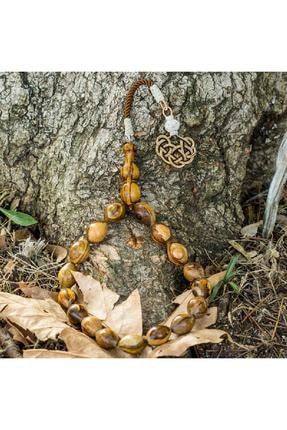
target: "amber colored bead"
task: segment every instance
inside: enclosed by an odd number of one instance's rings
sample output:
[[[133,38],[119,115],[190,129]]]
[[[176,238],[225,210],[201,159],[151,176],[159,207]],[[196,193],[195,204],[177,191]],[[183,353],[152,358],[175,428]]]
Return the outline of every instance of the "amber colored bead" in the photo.
[[[132,355],[137,355],[141,353],[145,347],[146,346],[146,342],[144,338],[142,336],[138,335],[125,335],[119,342],[118,347],[123,351]]]
[[[129,206],[136,202],[140,200],[141,196],[141,193],[140,188],[136,182],[131,182],[127,181],[121,186],[120,195],[123,202]]]
[[[88,316],[88,313],[85,306],[82,304],[72,304],[68,309],[67,314],[71,323],[72,323],[79,326],[84,318]]]
[[[171,332],[170,328],[166,326],[162,325],[158,325],[153,327],[147,332],[146,336],[148,344],[152,346],[157,346],[167,342],[170,336]]]
[[[75,280],[71,272],[76,270],[74,263],[68,262],[59,270],[58,275],[58,280],[61,287],[62,288],[69,288],[71,287],[75,284]]]
[[[94,243],[98,243],[103,241],[108,231],[108,226],[107,222],[103,222],[98,221],[91,223],[87,228],[87,238],[89,242]]]
[[[204,315],[208,308],[208,305],[206,300],[202,297],[195,297],[191,299],[190,299],[187,305],[187,311],[190,316],[194,316],[196,318],[200,317]]]
[[[84,262],[88,257],[89,255],[89,244],[87,240],[83,238],[82,238],[73,244],[72,243],[69,253],[69,257],[71,262],[76,264]]]
[[[200,263],[194,262],[190,262],[186,264],[185,264],[183,268],[183,272],[184,276],[188,281],[192,282],[197,279],[204,277],[204,270]]]
[[[136,146],[131,142],[128,142],[123,145],[123,151],[125,155],[131,154],[135,154],[136,150]]]
[[[177,265],[185,264],[188,260],[188,253],[186,248],[183,244],[172,242],[174,243],[169,243],[167,247],[167,252],[169,260],[173,263]]]
[[[163,224],[154,224],[152,227],[152,232],[151,230],[152,237],[154,240],[160,243],[166,243],[171,237],[171,231],[169,227],[167,225]]]
[[[181,313],[174,318],[171,324],[171,330],[178,335],[183,335],[190,332],[192,329],[194,325],[195,321],[195,317],[191,316],[187,313]]]
[[[206,278],[202,278],[194,281],[191,287],[192,289],[193,294],[196,296],[207,298],[209,295],[211,290],[211,286],[209,282]]]
[[[152,225],[155,223],[156,217],[154,209],[147,203],[143,202],[137,202],[133,207],[133,212],[138,220],[142,223],[146,225]]]
[[[75,292],[69,288],[62,288],[58,294],[57,300],[59,304],[63,307],[67,309],[68,308],[73,304],[76,302],[77,298]]]
[[[101,320],[100,320],[94,316],[86,316],[81,322],[81,328],[84,333],[91,337],[95,337],[97,331],[103,328],[103,326]]]
[[[129,176],[132,180],[137,180],[139,177],[139,170],[138,166],[134,163],[131,163],[125,162],[122,168],[121,169],[121,175],[122,179],[126,180]]]
[[[124,218],[126,211],[125,205],[121,202],[113,202],[105,207],[104,211],[105,219],[108,222],[115,222],[120,220]]]
[[[98,330],[96,333],[96,341],[98,345],[107,350],[115,348],[118,344],[119,338],[110,328],[105,328]]]

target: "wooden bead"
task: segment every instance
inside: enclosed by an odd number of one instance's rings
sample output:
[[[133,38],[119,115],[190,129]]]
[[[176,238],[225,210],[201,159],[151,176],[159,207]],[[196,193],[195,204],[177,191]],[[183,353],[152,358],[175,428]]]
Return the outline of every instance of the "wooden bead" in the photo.
[[[132,355],[137,355],[141,353],[145,347],[146,346],[146,342],[142,336],[136,335],[125,335],[119,342],[118,347],[123,351]]]
[[[105,207],[104,211],[105,219],[108,222],[115,222],[120,220],[124,218],[126,211],[125,205],[121,202],[113,202]]]
[[[123,202],[129,206],[136,202],[140,200],[141,196],[141,193],[140,188],[136,182],[131,182],[127,181],[121,186],[120,195]]]
[[[188,260],[188,253],[186,248],[183,244],[172,242],[174,243],[169,243],[167,247],[167,252],[169,260],[173,263],[177,265],[180,265],[185,264]]]
[[[183,268],[183,272],[184,276],[188,281],[192,282],[197,279],[204,277],[204,270],[200,263],[194,262],[190,262],[186,264],[185,264]]]
[[[72,287],[75,283],[75,280],[71,272],[76,270],[76,266],[73,263],[69,262],[68,262],[59,270],[58,275],[58,280],[61,287],[62,288],[68,288]]]
[[[198,297],[201,297],[206,298],[210,295],[211,287],[210,283],[209,282],[206,278],[202,278],[194,281],[191,287],[192,289],[193,294]]]
[[[138,220],[142,223],[146,225],[152,225],[155,223],[156,217],[154,209],[148,204],[144,202],[137,202],[133,207],[133,212]]]
[[[82,238],[81,238],[71,246],[69,253],[69,257],[71,262],[75,264],[81,263],[88,259],[89,253],[89,243],[86,239]]]
[[[107,222],[103,222],[97,221],[90,224],[87,229],[87,238],[89,242],[94,243],[98,243],[103,241],[108,231],[108,226]]]
[[[82,304],[72,304],[68,309],[67,314],[71,323],[75,325],[80,326],[83,319],[88,316],[88,313],[85,306]]]
[[[191,299],[190,300],[187,305],[187,311],[190,316],[195,316],[193,317],[198,318],[204,315],[208,308],[207,301],[202,297],[195,297]]]
[[[62,288],[58,294],[57,300],[58,302],[63,308],[68,309],[71,305],[75,303],[77,298],[75,292],[69,288]]]
[[[97,331],[96,334],[96,341],[98,345],[107,350],[115,348],[118,344],[119,338],[110,328],[104,328],[102,329]]]
[[[138,166],[134,163],[125,162],[122,168],[121,169],[121,178],[125,180],[130,177],[133,180],[137,180],[139,177],[139,170]]]
[[[192,329],[196,320],[194,316],[191,316],[187,313],[181,313],[174,318],[171,324],[171,330],[178,335],[183,335],[190,332]]]
[[[97,331],[103,328],[103,326],[101,320],[100,320],[94,316],[86,316],[81,322],[81,328],[83,332],[84,333],[91,337],[95,337]]]
[[[166,326],[162,325],[158,325],[153,327],[148,331],[146,336],[148,344],[152,346],[157,346],[167,342],[170,336],[171,332],[170,328]]]
[[[169,227],[167,225],[163,224],[154,224],[152,227],[152,232],[151,230],[152,237],[154,240],[160,243],[166,243],[171,237],[171,231]]]

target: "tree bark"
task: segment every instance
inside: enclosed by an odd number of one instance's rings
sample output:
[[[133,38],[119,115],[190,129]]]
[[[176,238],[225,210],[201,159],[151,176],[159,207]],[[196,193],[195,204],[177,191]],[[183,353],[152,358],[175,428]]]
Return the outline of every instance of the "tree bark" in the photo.
[[[21,73],[5,73],[0,75],[0,156],[1,188],[10,190],[10,199],[16,196],[21,198],[20,209],[36,216],[49,242],[67,245],[81,235],[84,225],[95,219],[102,218],[104,205],[117,198],[120,182],[118,173],[123,160],[122,148],[123,130],[122,104],[125,94],[130,84],[137,78],[152,78],[162,90],[182,125],[180,135],[192,136],[196,143],[198,153],[193,163],[180,170],[175,170],[163,164],[155,154],[155,139],[164,129],[159,108],[145,88],[141,88],[136,95],[132,113],[137,133],[137,160],[141,173],[140,182],[143,200],[154,206],[160,221],[170,223],[175,239],[187,245],[192,258],[198,257],[203,263],[210,256],[219,256],[228,239],[237,235],[243,218],[240,202],[241,190],[252,186],[252,182],[263,182],[271,176],[277,148],[286,126],[287,92],[287,75],[283,73]],[[136,287],[140,288],[145,326],[158,322],[166,316],[176,289],[182,289],[185,285],[181,272],[167,261],[164,248],[152,242],[147,227],[139,224],[129,216],[119,224],[111,226],[107,240],[93,251],[91,258],[110,287],[125,296]],[[127,245],[130,237],[145,237],[142,247],[134,249]],[[99,276],[99,272],[95,270],[94,276]]]

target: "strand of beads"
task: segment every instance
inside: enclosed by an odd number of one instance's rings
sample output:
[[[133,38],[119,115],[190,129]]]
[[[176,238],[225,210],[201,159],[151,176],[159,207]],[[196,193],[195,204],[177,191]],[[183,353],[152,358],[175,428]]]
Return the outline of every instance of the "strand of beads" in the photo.
[[[121,202],[114,202],[106,206],[104,210],[104,219],[92,222],[86,229],[83,236],[69,247],[69,260],[60,270],[58,274],[60,289],[58,296],[58,301],[67,312],[70,322],[89,336],[95,339],[99,346],[107,350],[118,347],[123,351],[132,355],[139,355],[148,343],[152,348],[168,341],[172,332],[178,336],[186,334],[191,331],[197,318],[201,318],[208,309],[207,298],[210,293],[210,286],[204,275],[204,271],[201,265],[197,263],[188,262],[188,253],[185,246],[172,240],[171,229],[165,224],[157,223],[154,209],[147,203],[140,201],[141,194],[140,189],[136,181],[139,177],[139,170],[135,162],[135,145],[128,141],[123,147],[125,158],[124,164],[121,170],[121,177],[123,181],[120,192]],[[157,242],[166,246],[169,261],[183,268],[184,277],[190,282],[194,297],[188,302],[186,311],[176,316],[171,323],[170,327],[160,324],[149,329],[145,336],[130,334],[121,338],[109,327],[95,316],[89,315],[84,304],[78,302],[77,296],[72,288],[75,282],[72,272],[77,270],[79,264],[87,260],[90,252],[90,246],[95,245],[103,241],[107,235],[109,223],[117,222],[123,219],[126,213],[127,206],[140,222],[150,226],[152,238]]]

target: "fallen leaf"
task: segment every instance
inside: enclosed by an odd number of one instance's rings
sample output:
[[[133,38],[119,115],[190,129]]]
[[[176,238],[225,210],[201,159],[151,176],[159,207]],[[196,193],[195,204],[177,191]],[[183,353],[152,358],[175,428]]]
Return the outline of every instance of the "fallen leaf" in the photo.
[[[257,252],[254,253],[254,251],[249,252],[245,251],[245,249],[237,242],[233,240],[228,240],[228,243],[235,249],[244,256],[247,260],[251,260],[256,254],[257,256]]]
[[[67,257],[67,250],[63,247],[58,245],[52,244],[48,244],[46,247],[46,249],[52,256],[56,258],[56,262],[60,263],[61,262]]]
[[[172,356],[179,357],[183,355],[186,351],[190,347],[204,343],[220,343],[223,339],[223,335],[227,335],[223,330],[211,329],[203,329],[201,330],[193,331],[186,335],[177,338],[167,343],[157,347],[151,351],[148,351],[147,358],[153,358],[165,356]]]
[[[186,298],[187,297],[190,295],[191,291],[192,290],[186,290],[175,298],[172,303],[179,304],[181,304]]]
[[[83,295],[84,303],[86,304],[88,312],[93,315],[102,320],[104,320],[111,311],[119,298],[118,294],[114,292],[104,285],[90,276],[86,276],[79,272],[73,272],[73,275]]]
[[[25,240],[31,237],[31,232],[26,228],[22,229],[14,230],[13,234],[13,238],[15,242],[17,242]]]
[[[258,229],[263,223],[262,219],[261,221],[244,226],[241,230],[241,233],[243,237],[253,237],[257,235]]]
[[[109,314],[105,320],[105,324],[112,328],[120,337],[122,337],[128,334],[133,334],[142,335],[142,312],[140,296],[138,289],[135,289],[129,296],[125,301],[120,304],[115,306],[114,308]]]
[[[4,273],[9,274],[11,274],[13,271],[15,267],[15,263],[14,260],[11,259],[10,258],[6,264],[3,269]]]
[[[138,249],[142,248],[144,241],[144,240],[143,236],[137,236],[139,237],[133,236],[132,236],[128,239],[127,244],[128,246],[133,249]]]
[[[38,339],[44,341],[50,339],[56,339],[57,335],[67,326],[68,319],[65,313],[60,306],[54,301],[50,299],[42,300],[27,298],[8,293],[0,292],[0,318],[1,318],[35,334]]]
[[[71,353],[67,351],[54,350],[40,349],[29,349],[23,351],[23,358],[88,358],[81,355]]]
[[[111,358],[110,354],[99,346],[97,344],[94,340],[83,333],[72,328],[66,328],[60,333],[59,338],[63,340],[69,352],[73,354],[77,354],[87,358]]]
[[[0,250],[3,250],[7,248],[6,237],[6,235],[5,234],[1,234],[0,237]]]
[[[222,271],[217,273],[213,275],[211,275],[208,279],[209,283],[210,283],[212,288],[225,278],[226,271]]]
[[[24,345],[28,345],[29,343],[28,341],[22,332],[15,326],[11,325],[8,329],[9,332],[12,336],[14,341],[21,343]]]
[[[56,301],[57,301],[57,299],[58,293],[54,292],[48,290],[35,285],[36,284],[20,281],[18,284],[18,289],[20,289],[25,295],[27,297],[35,299],[46,299],[50,298]]]

